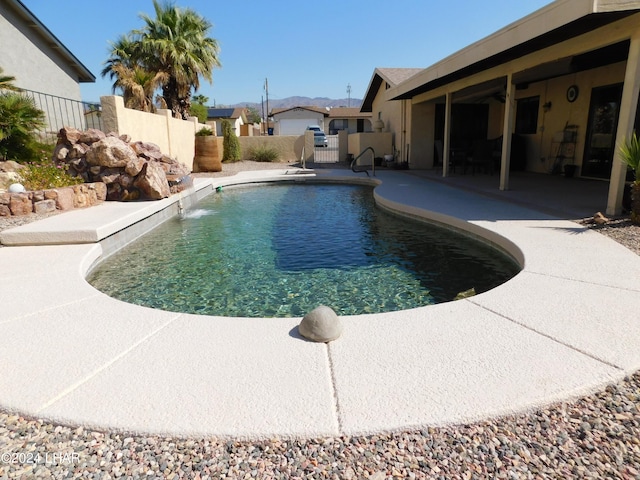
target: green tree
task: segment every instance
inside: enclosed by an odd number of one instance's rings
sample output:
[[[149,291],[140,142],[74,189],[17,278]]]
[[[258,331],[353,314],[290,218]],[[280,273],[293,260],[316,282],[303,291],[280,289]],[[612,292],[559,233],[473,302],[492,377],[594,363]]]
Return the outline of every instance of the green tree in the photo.
[[[260,114],[256,108],[254,107],[248,106],[246,107],[247,111],[247,119],[249,123],[261,123],[262,119]]]
[[[191,92],[198,89],[201,77],[212,83],[212,69],[221,65],[218,58],[219,50],[217,41],[207,35],[213,24],[190,8],[178,8],[171,2],[160,3],[158,0],[154,0],[155,18],[143,13],[140,17],[145,24],[142,28],[121,36],[112,45],[109,59],[105,63],[102,75],[115,79],[114,88],[124,88],[119,83],[121,75],[130,73],[138,68],[150,73],[150,78],[159,79],[162,92],[160,102],[162,106],[172,110],[174,117],[186,119],[190,114]]]
[[[208,108],[203,105],[199,103],[192,103],[190,107],[190,115],[198,118],[199,123],[206,123],[208,116]]]
[[[240,160],[241,153],[239,141],[228,120],[224,119],[221,126],[223,135],[223,162],[235,162]]]

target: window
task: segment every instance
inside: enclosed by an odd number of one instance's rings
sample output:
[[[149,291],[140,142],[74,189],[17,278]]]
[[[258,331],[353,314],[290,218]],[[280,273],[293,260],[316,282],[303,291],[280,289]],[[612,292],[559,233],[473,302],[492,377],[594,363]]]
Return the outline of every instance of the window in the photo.
[[[516,111],[515,133],[520,134],[533,134],[537,133],[537,126],[539,106],[539,96],[530,97],[517,100]]]

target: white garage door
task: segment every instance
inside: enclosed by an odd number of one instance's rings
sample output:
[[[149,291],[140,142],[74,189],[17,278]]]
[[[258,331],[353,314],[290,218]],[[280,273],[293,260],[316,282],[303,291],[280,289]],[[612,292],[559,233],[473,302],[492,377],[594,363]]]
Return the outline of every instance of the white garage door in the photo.
[[[281,119],[280,122],[280,135],[300,135],[304,134],[307,126],[316,124],[318,122],[313,119]]]

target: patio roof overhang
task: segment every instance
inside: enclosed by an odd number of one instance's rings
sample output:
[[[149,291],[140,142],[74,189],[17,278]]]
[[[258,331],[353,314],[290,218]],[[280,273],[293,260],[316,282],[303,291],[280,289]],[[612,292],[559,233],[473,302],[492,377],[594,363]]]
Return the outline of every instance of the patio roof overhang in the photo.
[[[462,85],[456,92],[455,102],[465,98],[495,95],[504,90],[504,80],[495,77],[484,79],[465,86],[461,81],[503,65],[507,65],[535,53],[565,42],[636,14],[640,11],[640,1],[603,0],[559,0],[547,6],[431,66],[390,91],[389,96],[394,100],[411,99],[419,95],[433,93],[434,98],[440,96],[444,87],[457,82]],[[515,70],[513,81],[518,86],[624,60],[628,56],[629,40],[611,38],[609,45],[603,37],[598,48],[585,50],[572,55],[556,56],[538,63],[534,62],[520,70]]]

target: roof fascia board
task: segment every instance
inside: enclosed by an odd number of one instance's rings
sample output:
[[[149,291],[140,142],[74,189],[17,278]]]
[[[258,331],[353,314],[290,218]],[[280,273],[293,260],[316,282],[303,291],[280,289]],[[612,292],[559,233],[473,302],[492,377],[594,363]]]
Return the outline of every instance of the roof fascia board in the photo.
[[[457,91],[472,85],[504,76],[510,73],[518,73],[539,64],[556,61],[567,56],[583,53],[608,45],[616,43],[630,38],[630,32],[640,30],[640,12],[597,29],[567,40],[504,63],[497,66],[441,86],[427,92],[412,97],[415,104],[442,96],[449,92]],[[395,98],[415,88],[407,88],[405,83],[393,89],[389,89],[390,98]]]
[[[443,77],[491,56],[498,54],[511,46],[523,43],[572,21],[593,13],[597,4],[592,0],[559,0],[544,7],[451,55],[429,67],[395,88],[392,97],[397,97],[439,78]]]

